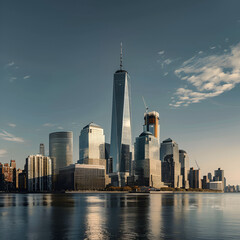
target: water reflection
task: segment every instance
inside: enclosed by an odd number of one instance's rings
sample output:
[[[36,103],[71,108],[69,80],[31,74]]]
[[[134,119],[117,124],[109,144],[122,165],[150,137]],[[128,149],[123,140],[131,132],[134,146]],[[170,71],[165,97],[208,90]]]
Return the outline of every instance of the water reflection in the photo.
[[[239,239],[240,231],[240,213],[239,206],[240,194],[154,194],[150,195],[120,194],[113,194],[103,193],[101,194],[0,194],[0,225],[1,239],[115,239],[222,239]]]

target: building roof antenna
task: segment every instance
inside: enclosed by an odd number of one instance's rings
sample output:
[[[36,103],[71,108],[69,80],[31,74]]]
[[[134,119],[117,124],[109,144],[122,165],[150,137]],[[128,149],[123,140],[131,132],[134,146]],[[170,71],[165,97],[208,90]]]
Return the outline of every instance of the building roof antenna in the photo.
[[[122,41],[120,44],[120,70],[122,70],[123,64],[122,65],[123,58],[122,45]]]

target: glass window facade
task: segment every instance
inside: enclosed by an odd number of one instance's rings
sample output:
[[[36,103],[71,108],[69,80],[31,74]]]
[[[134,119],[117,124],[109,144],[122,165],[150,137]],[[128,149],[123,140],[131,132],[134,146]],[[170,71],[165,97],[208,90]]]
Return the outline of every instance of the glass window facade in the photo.
[[[119,70],[114,75],[113,92],[112,115],[111,138],[110,156],[113,158],[113,163],[112,167],[113,172],[129,172],[131,164],[131,143],[132,145],[131,137],[132,139],[131,132],[131,112],[130,101],[131,103],[130,96],[130,78],[127,72],[123,70]]]
[[[90,124],[83,128],[79,137],[79,163],[83,163],[85,158],[86,159],[105,159],[105,136],[102,128],[96,124],[90,123]]]

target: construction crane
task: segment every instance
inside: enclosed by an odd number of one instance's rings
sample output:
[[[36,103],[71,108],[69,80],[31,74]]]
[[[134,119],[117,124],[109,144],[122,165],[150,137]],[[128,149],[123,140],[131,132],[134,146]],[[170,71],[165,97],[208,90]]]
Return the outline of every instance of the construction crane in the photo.
[[[148,110],[148,106],[146,104],[144,97],[142,96],[143,101],[145,106],[146,112],[147,114]]]
[[[195,162],[198,168],[199,171],[200,169],[200,168],[196,160],[195,161]]]

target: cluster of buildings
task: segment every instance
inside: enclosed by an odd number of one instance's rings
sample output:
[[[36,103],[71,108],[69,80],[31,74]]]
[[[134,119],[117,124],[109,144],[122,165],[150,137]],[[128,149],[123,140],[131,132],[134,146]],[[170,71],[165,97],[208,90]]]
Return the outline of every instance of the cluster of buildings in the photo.
[[[40,150],[38,155],[30,155],[26,160],[24,170],[18,173],[18,180],[25,189],[30,192],[36,192],[58,190],[100,190],[109,185],[118,187],[131,186],[149,186],[155,188],[167,187],[176,188],[202,188],[222,190],[226,184],[223,170],[219,169],[215,171],[215,175],[213,179],[209,174],[201,179],[200,169],[189,168],[189,158],[186,151],[179,149],[178,144],[169,138],[160,143],[160,136],[159,113],[155,111],[149,112],[147,106],[143,121],[143,130],[132,144],[132,130],[130,92],[130,77],[127,71],[123,70],[122,65],[122,54],[121,52],[120,63],[120,69],[115,71],[113,85],[111,137],[111,143],[106,143],[103,128],[94,123],[90,123],[82,129],[79,137],[79,159],[73,163],[73,132],[54,132],[49,135],[49,156],[45,156],[44,144],[40,144]],[[1,173],[4,176],[5,182],[8,177],[10,182],[16,182],[17,170],[11,161],[10,167],[0,165]],[[9,173],[4,175],[5,171]]]

